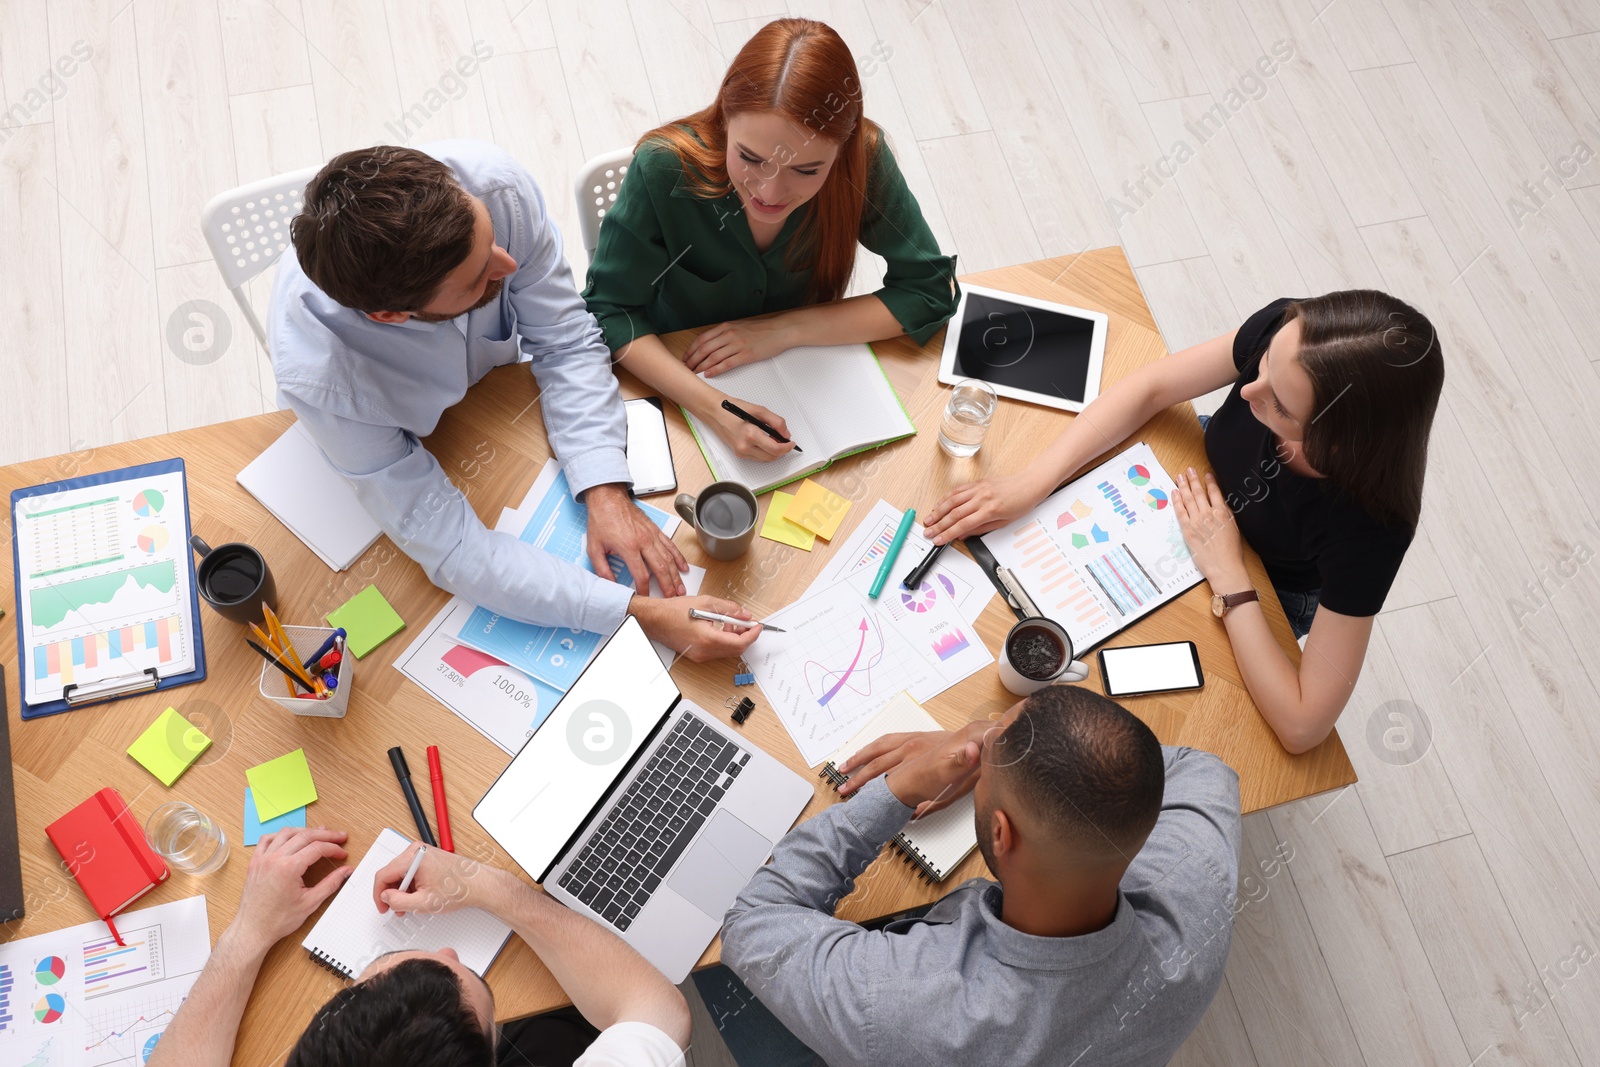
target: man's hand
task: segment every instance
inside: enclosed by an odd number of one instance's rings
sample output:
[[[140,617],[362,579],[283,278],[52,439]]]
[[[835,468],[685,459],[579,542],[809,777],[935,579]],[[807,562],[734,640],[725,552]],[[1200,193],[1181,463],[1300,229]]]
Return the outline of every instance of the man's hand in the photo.
[[[868,746],[848,763],[858,765],[865,756],[867,770],[879,759],[888,758],[894,761],[886,780],[889,790],[903,803],[916,809],[914,819],[947,807],[972,789],[981,773],[985,737],[990,731],[1002,729],[996,722],[983,720],[944,734],[901,734],[902,743],[886,751],[878,749],[888,737]]]
[[[245,881],[232,928],[250,950],[264,954],[273,944],[296,930],[312,912],[339,889],[354,870],[348,864],[331,871],[311,887],[302,882],[307,870],[321,859],[345,860],[348,856],[342,845],[348,834],[319,827],[282,830],[262,837],[248,865]]]
[[[665,644],[696,662],[740,657],[759,636],[763,628],[758,625],[746,628],[732,627],[720,622],[710,622],[691,619],[688,612],[693,608],[750,620],[752,614],[732,602],[709,595],[663,599],[635,597],[630,605],[630,613],[636,616],[648,636]]]
[[[399,892],[399,887],[418,849],[426,846],[414,843],[377,872],[372,889],[374,904],[380,914],[392,910],[401,915],[411,911],[426,913],[450,912],[467,907],[481,907],[498,915],[503,911],[507,893],[521,883],[509,873],[437,847],[429,846],[407,892]]]
[[[741,365],[771,358],[792,346],[780,316],[744,319],[725,322],[704,331],[691,343],[684,356],[684,363],[695,373],[704,373],[709,379]]]
[[[679,574],[688,570],[687,561],[675,544],[634,503],[621,485],[609,484],[591,487],[584,493],[584,502],[588,511],[587,550],[596,574],[608,580],[616,580],[607,556],[618,556],[627,567],[641,596],[649,596],[652,575],[667,597],[682,596],[685,590]]]

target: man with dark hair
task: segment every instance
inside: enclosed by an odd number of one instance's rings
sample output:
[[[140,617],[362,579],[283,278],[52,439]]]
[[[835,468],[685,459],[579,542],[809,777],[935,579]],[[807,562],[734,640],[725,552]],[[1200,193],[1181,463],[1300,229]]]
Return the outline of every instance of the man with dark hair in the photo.
[[[1147,726],[1117,704],[1089,690],[1060,684],[1014,704],[1001,719],[946,733],[890,735],[868,746],[845,764],[854,798],[802,823],[784,838],[729,911],[723,931],[723,961],[787,1030],[833,1067],[943,1064],[1164,1065],[1201,1018],[1220,984],[1231,938],[1240,834],[1237,775],[1212,754],[1161,746]],[[908,819],[944,806],[973,790],[979,846],[998,882],[979,878],[957,887],[924,914],[872,930],[833,917],[834,908]]]
[[[699,660],[739,655],[760,632],[690,620],[690,607],[749,618],[738,606],[715,597],[683,597],[684,556],[629,498],[625,411],[600,328],[575,291],[560,237],[531,174],[506,153],[480,141],[444,141],[417,149],[381,146],[343,153],[329,162],[306,186],[303,211],[290,224],[296,254],[281,259],[268,318],[269,348],[280,396],[393,542],[420,564],[433,582],[490,611],[530,623],[610,633],[632,612],[651,636]],[[420,439],[434,432],[443,413],[493,368],[530,359],[551,444],[574,496],[587,507],[587,551],[594,575],[511,535],[489,530]],[[636,589],[613,581],[612,557],[625,564]],[[649,598],[652,576],[666,598]]]
[[[690,1015],[682,995],[658,971],[610,931],[559,904],[508,873],[429,847],[407,893],[398,889],[419,846],[415,844],[379,872],[371,891],[376,912],[440,912],[478,906],[512,927],[537,954],[599,1035],[574,1062],[577,1067],[682,1067],[690,1033]],[[449,948],[436,952],[402,951],[380,956],[320,1009],[290,1051],[285,1067],[493,1067],[497,1059],[493,993]],[[250,861],[237,915],[218,940],[207,965],[158,1042],[146,1067],[226,1067],[232,1059],[240,1020],[267,951],[295,930],[346,881],[354,868],[342,865],[307,887],[303,876],[319,860],[345,861],[345,832],[299,828],[263,836]],[[514,1046],[503,1042],[500,1060],[509,1067],[553,1061],[520,1038]]]

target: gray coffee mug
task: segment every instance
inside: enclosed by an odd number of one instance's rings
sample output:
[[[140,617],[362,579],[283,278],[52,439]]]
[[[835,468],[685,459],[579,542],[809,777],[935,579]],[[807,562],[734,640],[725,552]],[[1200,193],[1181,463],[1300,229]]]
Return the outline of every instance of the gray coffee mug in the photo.
[[[714,559],[728,561],[740,557],[748,550],[755,536],[757,518],[759,511],[755,495],[745,485],[732,481],[719,481],[706,486],[696,497],[685,493],[678,494],[673,504],[683,520],[696,529],[703,550]]]

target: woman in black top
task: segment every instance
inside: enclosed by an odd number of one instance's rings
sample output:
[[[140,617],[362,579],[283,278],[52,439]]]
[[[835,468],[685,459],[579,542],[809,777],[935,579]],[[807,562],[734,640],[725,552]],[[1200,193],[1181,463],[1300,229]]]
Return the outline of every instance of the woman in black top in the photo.
[[[1165,407],[1232,383],[1233,389],[1206,426],[1205,440],[1213,473],[1177,472],[1177,516],[1197,567],[1208,580],[1250,694],[1288,752],[1315,748],[1331,731],[1359,673],[1373,624],[1415,531],[1420,511],[1427,441],[1443,382],[1443,359],[1432,324],[1411,306],[1380,291],[1349,290],[1301,300],[1279,299],[1251,316],[1239,329],[1145,366],[1102,393],[1025,470],[956,487],[928,513],[928,533],[938,543],[993,530],[1018,518]],[[1241,536],[1259,553],[1297,636],[1308,638],[1298,670],[1272,638],[1244,565]]]

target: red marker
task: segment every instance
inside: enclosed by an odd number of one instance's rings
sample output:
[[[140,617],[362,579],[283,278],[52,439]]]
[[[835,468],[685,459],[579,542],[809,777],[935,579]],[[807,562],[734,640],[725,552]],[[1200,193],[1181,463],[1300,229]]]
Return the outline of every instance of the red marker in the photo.
[[[438,829],[439,847],[448,852],[454,852],[449,821],[440,754],[438,746],[428,746],[427,754]]]

